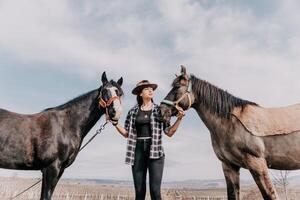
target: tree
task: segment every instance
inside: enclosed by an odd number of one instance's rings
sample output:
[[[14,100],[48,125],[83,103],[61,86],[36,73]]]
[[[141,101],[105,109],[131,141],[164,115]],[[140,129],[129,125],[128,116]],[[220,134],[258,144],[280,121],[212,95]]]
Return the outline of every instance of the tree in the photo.
[[[273,175],[273,181],[276,186],[282,187],[285,198],[286,200],[290,199],[288,197],[288,189],[289,181],[288,179],[291,172],[292,171],[285,170],[281,170],[275,175],[271,174]]]

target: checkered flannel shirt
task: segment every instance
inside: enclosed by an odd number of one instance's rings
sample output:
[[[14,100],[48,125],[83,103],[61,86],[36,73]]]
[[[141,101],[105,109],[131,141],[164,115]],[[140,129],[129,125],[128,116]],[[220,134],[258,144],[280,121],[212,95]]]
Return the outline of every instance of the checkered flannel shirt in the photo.
[[[150,123],[152,134],[152,139],[151,137],[152,142],[150,148],[150,159],[157,159],[163,156],[164,152],[162,144],[162,131],[167,132],[171,124],[163,123],[160,119],[159,109],[158,105],[154,104],[153,107],[150,118]],[[125,122],[125,128],[128,133],[127,147],[125,163],[130,165],[134,165],[135,152],[137,133],[135,123],[136,117],[139,109],[139,105],[135,105],[132,109],[130,109],[127,115]]]

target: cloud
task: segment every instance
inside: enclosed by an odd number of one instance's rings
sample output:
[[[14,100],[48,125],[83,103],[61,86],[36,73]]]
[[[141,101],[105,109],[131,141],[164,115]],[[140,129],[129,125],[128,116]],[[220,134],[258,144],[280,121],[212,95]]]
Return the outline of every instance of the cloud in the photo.
[[[90,11],[85,11],[86,15],[77,14],[70,1],[35,1],[30,3],[15,1],[3,1],[1,7],[1,19],[0,23],[7,27],[0,32],[1,37],[0,42],[2,48],[6,51],[14,55],[23,62],[42,63],[52,63],[52,68],[56,65],[58,67],[65,66],[65,70],[70,71],[76,70],[86,76],[94,76],[95,72],[101,72],[105,69],[116,72],[124,68],[132,76],[146,72],[152,74],[158,71],[154,66],[158,66],[157,59],[151,56],[144,43],[148,39],[142,37],[142,31],[145,26],[142,21],[128,13],[126,17],[119,22],[114,17],[111,21],[98,18],[92,18],[96,30],[98,30],[98,34],[96,37],[92,32],[90,38],[85,28],[94,28],[89,25],[80,24],[80,21],[87,21],[90,15]],[[112,5],[112,9],[116,9],[119,7]],[[94,11],[103,11],[99,8]],[[125,45],[119,45],[119,43],[125,43]],[[96,19],[101,21],[97,23]],[[87,4],[83,6],[89,7]]]
[[[0,9],[0,23],[5,27],[0,33],[0,38],[1,49],[9,53],[21,62],[32,63],[39,63],[39,67],[55,67],[68,72],[77,72],[87,78],[93,78],[104,70],[124,76],[126,84],[133,85],[141,78],[137,74],[149,79],[153,79],[161,85],[161,89],[165,91],[169,88],[170,80],[177,71],[180,64],[186,64],[191,72],[199,76],[249,98],[260,101],[264,101],[266,91],[262,91],[259,95],[254,95],[257,89],[251,89],[267,80],[280,80],[284,70],[285,76],[294,80],[297,73],[291,73],[292,70],[299,70],[297,66],[299,62],[298,53],[299,42],[297,38],[299,31],[297,12],[291,12],[299,7],[298,2],[292,1],[245,4],[241,3],[237,5],[220,1],[215,1],[208,6],[206,1],[192,1],[180,0],[175,2],[167,1],[156,1],[150,2],[132,0],[125,4],[121,1],[106,2],[90,1],[36,1],[28,2],[11,0],[13,1],[2,1]],[[274,10],[267,10],[270,15],[262,16],[254,12],[263,7],[274,7]],[[266,90],[285,89],[282,82],[276,82],[271,86],[267,86]],[[236,89],[236,82],[242,83],[245,89]],[[284,82],[287,87],[293,86],[291,82]],[[246,76],[239,76],[247,72]],[[272,103],[270,99],[265,103]],[[257,98],[252,96],[263,96]]]

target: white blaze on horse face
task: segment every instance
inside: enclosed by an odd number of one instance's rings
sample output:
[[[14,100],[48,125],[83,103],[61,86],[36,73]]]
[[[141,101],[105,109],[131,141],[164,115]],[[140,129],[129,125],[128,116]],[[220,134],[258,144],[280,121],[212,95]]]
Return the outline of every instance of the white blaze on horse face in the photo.
[[[122,108],[121,103],[119,97],[117,100],[116,98],[113,102],[113,109],[114,109],[116,113],[114,117],[113,116],[113,120],[118,120],[121,116],[122,112]],[[108,89],[110,92],[112,97],[115,96],[117,96],[116,91],[117,90],[119,90],[115,87],[112,87]]]

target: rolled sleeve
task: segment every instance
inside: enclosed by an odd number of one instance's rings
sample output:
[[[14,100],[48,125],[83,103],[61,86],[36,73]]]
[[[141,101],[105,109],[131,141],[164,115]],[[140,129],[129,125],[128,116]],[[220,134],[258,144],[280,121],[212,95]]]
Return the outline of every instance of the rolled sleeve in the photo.
[[[126,117],[125,124],[124,122],[124,127],[127,132],[129,132],[130,122],[131,115],[131,111],[129,111]]]

